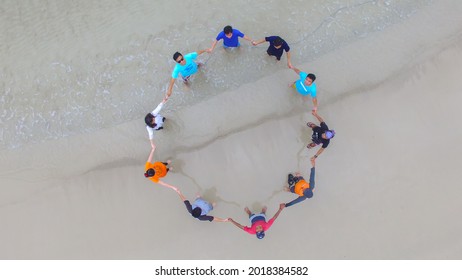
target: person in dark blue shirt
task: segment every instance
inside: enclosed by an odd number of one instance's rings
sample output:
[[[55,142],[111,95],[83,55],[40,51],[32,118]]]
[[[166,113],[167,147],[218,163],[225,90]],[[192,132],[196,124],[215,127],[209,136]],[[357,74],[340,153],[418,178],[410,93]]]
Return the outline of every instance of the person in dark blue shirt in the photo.
[[[265,37],[265,38],[258,41],[252,41],[252,44],[255,46],[262,43],[267,42],[270,44],[267,50],[267,54],[271,56],[275,56],[278,61],[280,60],[283,53],[285,50],[287,57],[287,66],[292,69],[292,66],[290,58],[290,48],[288,44],[283,39],[278,36],[268,36],[270,37]]]

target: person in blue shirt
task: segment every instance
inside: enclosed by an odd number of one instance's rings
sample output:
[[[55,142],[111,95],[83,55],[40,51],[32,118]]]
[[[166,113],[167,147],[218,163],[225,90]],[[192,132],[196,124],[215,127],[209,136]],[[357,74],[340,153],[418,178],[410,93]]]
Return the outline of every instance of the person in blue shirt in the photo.
[[[223,39],[223,44],[224,48],[230,48],[239,47],[240,45],[239,41],[239,37],[243,38],[248,41],[251,42],[252,40],[247,36],[240,31],[236,29],[234,29],[230,26],[229,25],[224,27],[223,31],[222,31],[217,35],[216,39],[212,45],[208,50],[208,52],[212,52],[218,42],[219,41]]]
[[[300,79],[288,85],[291,87],[295,88],[301,95],[306,96],[308,95],[311,96],[314,107],[312,111],[317,113],[317,94],[316,83],[313,82],[317,79],[315,75],[311,73],[307,73],[303,72],[297,68],[296,67],[292,67],[293,70],[299,75]]]
[[[291,58],[290,52],[290,48],[286,41],[281,38],[278,36],[268,36],[270,37],[265,37],[265,38],[258,41],[254,41],[251,43],[255,46],[265,42],[269,42],[269,46],[267,50],[267,54],[270,56],[275,56],[278,61],[280,61],[282,55],[285,50],[287,57],[287,65],[290,69],[291,68],[293,67],[291,63],[290,56]]]
[[[189,53],[183,56],[181,53],[177,52],[173,55],[173,59],[177,62],[173,70],[169,86],[167,90],[166,98],[169,98],[172,92],[173,86],[177,78],[181,75],[183,82],[187,84],[189,81],[190,76],[196,73],[201,64],[196,62],[197,57],[205,52],[208,52],[208,50],[200,50],[196,52]]]

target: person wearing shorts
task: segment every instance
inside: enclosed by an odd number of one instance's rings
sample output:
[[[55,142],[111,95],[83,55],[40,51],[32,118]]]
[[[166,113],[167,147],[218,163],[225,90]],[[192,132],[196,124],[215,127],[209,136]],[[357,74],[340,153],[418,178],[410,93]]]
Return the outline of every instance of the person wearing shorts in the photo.
[[[317,113],[313,111],[312,114],[317,118],[320,123],[320,126],[315,125],[314,123],[309,122],[308,121],[307,126],[311,128],[313,132],[312,135],[312,142],[307,145],[307,148],[310,149],[320,144],[322,144],[322,146],[311,159],[311,160],[315,160],[324,150],[324,149],[328,147],[331,138],[332,139],[335,135],[335,130],[330,130],[327,125],[324,121]]]
[[[155,145],[151,150],[150,154],[147,161],[145,165],[145,171],[144,176],[153,182],[164,186],[172,189],[176,191],[177,188],[166,183],[159,179],[165,177],[171,168],[168,166],[170,165],[170,161],[164,162],[157,161],[157,162],[152,163],[154,151],[155,151]]]
[[[289,86],[295,88],[300,95],[305,96],[309,96],[312,98],[313,106],[314,106],[312,110],[315,112],[317,111],[318,102],[317,101],[317,87],[315,82],[316,78],[317,77],[313,74],[300,71],[298,68],[294,67],[291,68],[299,75],[300,79],[290,84]]]
[[[213,210],[214,206],[215,203],[211,203],[199,196],[196,199],[192,205],[185,197],[177,187],[176,191],[178,194],[180,198],[184,203],[188,212],[195,218],[201,221],[206,221],[213,222],[211,221],[220,222],[227,222],[228,220],[229,219],[224,219],[208,215],[207,214],[211,211]]]
[[[169,98],[172,92],[173,86],[177,78],[181,75],[184,83],[188,83],[190,76],[196,73],[201,64],[196,62],[197,57],[202,54],[209,51],[207,50],[200,50],[196,52],[189,53],[183,56],[181,53],[177,52],[173,55],[173,60],[175,60],[176,64],[172,72],[171,79],[166,94],[166,98]]]
[[[290,192],[299,195],[299,197],[291,201],[292,202],[285,203],[285,207],[289,207],[293,205],[303,201],[308,198],[313,198],[313,192],[315,185],[315,161],[311,159],[312,167],[310,173],[309,183],[303,178],[299,172],[292,174],[288,174],[288,186],[284,187],[284,191]]]
[[[247,206],[244,211],[248,214],[251,225],[250,227],[244,226],[235,221],[231,218],[227,219],[234,224],[234,225],[250,234],[255,234],[258,239],[263,239],[265,236],[265,232],[270,228],[281,212],[285,208],[285,204],[281,202],[279,209],[273,217],[266,223],[266,212],[267,208],[265,205],[262,209],[261,213],[257,214],[251,212]]]

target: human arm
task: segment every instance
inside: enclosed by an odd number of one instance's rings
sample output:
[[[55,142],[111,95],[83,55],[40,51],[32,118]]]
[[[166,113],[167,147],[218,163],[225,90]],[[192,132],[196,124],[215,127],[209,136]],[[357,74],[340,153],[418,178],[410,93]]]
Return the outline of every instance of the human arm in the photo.
[[[252,41],[252,43],[255,47],[256,46],[260,44],[265,42],[266,41],[264,37],[263,39],[256,41]]]
[[[178,193],[179,191],[177,187],[170,185],[162,181],[159,181],[158,184],[159,184],[172,189],[176,192]]]
[[[251,38],[246,35],[245,34],[242,38],[250,42],[252,42]]]
[[[291,55],[290,51],[288,51],[286,52],[287,58],[287,64],[288,68],[291,68],[292,70],[293,67],[291,63]]]
[[[224,219],[222,218],[214,217],[213,221],[216,222],[228,222],[229,220],[229,218]]]
[[[175,193],[176,191],[182,201],[184,202],[187,201],[186,197],[184,196],[178,188],[173,189],[175,190]]]
[[[152,163],[153,155],[156,148],[156,147],[152,141],[151,143],[152,147],[147,161],[148,162]]]
[[[312,115],[314,115],[320,123],[324,122],[324,120],[316,113],[318,112],[312,112]],[[313,99],[314,101],[314,98]]]
[[[211,52],[209,50],[211,49],[203,49],[205,50],[201,50],[197,51],[197,54],[200,55],[204,53],[205,52]]]
[[[299,68],[293,67],[290,69],[294,70],[295,73],[299,75],[301,71],[302,70],[297,69]]]
[[[172,93],[173,86],[175,82],[176,79],[175,78],[171,78],[166,94],[165,98],[163,98],[167,100],[170,96]]]
[[[207,52],[211,53],[214,49],[216,45],[218,42],[218,40],[215,40],[212,45],[207,51]]]
[[[311,99],[313,100],[312,101],[314,106],[312,112],[317,112],[317,103],[318,105],[317,98],[315,97]]]
[[[154,142],[154,139],[150,139],[150,141],[152,149],[154,149],[155,151],[156,146]]]
[[[166,102],[168,98],[166,97],[164,97],[164,98],[158,105],[151,113],[154,117],[155,116],[160,113],[160,112],[163,107],[163,106]]]
[[[274,222],[282,211],[286,206],[285,203],[281,203],[278,210],[275,214],[272,219],[273,221]]]
[[[289,207],[300,202],[304,201],[307,198],[304,196],[299,196],[299,197],[293,200],[288,203],[285,203],[285,207]]]
[[[231,218],[228,218],[228,222],[229,221],[239,228],[243,230],[244,230],[244,226],[238,223]]]
[[[316,153],[312,158],[311,156],[311,160],[313,160],[314,161],[318,156],[319,158],[319,156],[324,150],[325,149],[321,147]]]

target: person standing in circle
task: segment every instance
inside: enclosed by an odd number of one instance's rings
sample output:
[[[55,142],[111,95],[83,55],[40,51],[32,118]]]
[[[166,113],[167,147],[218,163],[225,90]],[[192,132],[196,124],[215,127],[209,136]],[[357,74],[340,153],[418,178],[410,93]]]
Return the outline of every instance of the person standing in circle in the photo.
[[[151,150],[150,154],[147,161],[145,165],[145,171],[144,176],[155,183],[157,183],[169,188],[170,188],[176,191],[177,188],[168,184],[167,184],[159,179],[165,177],[170,170],[169,165],[172,162],[169,160],[166,162],[159,162],[159,161],[152,163],[153,157],[154,152],[156,147],[154,146]]]
[[[147,114],[145,117],[146,128],[148,132],[148,136],[151,144],[151,147],[155,149],[154,138],[154,131],[157,131],[163,129],[163,125],[166,118],[161,115],[160,114],[160,110],[161,111],[168,98],[166,97],[165,97],[152,112]]]
[[[196,73],[198,69],[202,64],[195,61],[199,55],[209,51],[207,50],[200,50],[196,52],[189,53],[183,56],[180,52],[175,52],[173,56],[173,60],[175,60],[176,64],[172,72],[171,79],[166,94],[166,98],[169,98],[172,92],[173,86],[177,78],[181,75],[184,83],[186,84],[189,82],[190,76]]]
[[[178,194],[180,198],[184,203],[189,213],[195,218],[201,221],[206,221],[213,222],[211,221],[220,222],[227,222],[228,220],[229,219],[224,219],[212,216],[207,215],[208,213],[214,209],[215,203],[211,203],[207,201],[200,196],[197,196],[195,200],[192,205],[185,197],[177,187],[176,191]]]
[[[233,29],[230,25],[224,27],[223,31],[220,32],[217,36],[211,47],[207,51],[211,53],[214,49],[218,42],[218,41],[223,40],[223,46],[225,49],[228,48],[235,48],[240,46],[239,39],[239,37],[251,42],[252,40],[247,36],[243,33],[237,29]]]
[[[284,191],[290,192],[299,195],[299,197],[291,201],[292,202],[285,203],[285,207],[289,207],[293,205],[303,201],[308,198],[313,198],[313,192],[315,185],[315,162],[313,158],[311,161],[312,167],[310,171],[310,176],[309,183],[303,178],[299,172],[294,173],[288,175],[288,186],[284,187]]]
[[[250,211],[248,207],[245,208],[245,212],[248,214],[251,225],[250,227],[244,226],[238,223],[231,218],[227,219],[236,226],[250,234],[255,234],[258,239],[263,239],[265,236],[265,232],[270,228],[281,212],[285,208],[285,204],[281,202],[279,209],[273,217],[266,223],[266,212],[267,208],[265,205],[262,209],[261,213],[255,214]]]
[[[311,160],[315,160],[324,150],[324,149],[328,147],[331,138],[332,139],[335,135],[335,130],[329,130],[328,126],[327,125],[324,121],[317,113],[313,111],[312,114],[317,118],[320,123],[320,126],[315,125],[314,123],[309,122],[308,121],[307,126],[311,128],[313,132],[312,135],[312,142],[307,145],[307,148],[310,149],[320,144],[322,144],[322,146],[311,159]]]
[[[300,79],[288,85],[291,87],[296,89],[298,93],[304,96],[311,96],[313,104],[314,107],[313,107],[312,111],[316,112],[318,104],[317,99],[317,91],[316,82],[315,84],[316,77],[313,73],[309,73],[303,72],[297,68],[296,67],[292,67],[293,70],[299,75]]]
[[[293,67],[290,60],[291,56],[290,52],[290,48],[286,41],[281,38],[278,36],[270,36],[257,41],[252,41],[252,44],[255,46],[265,42],[269,42],[269,46],[267,50],[267,54],[270,56],[275,56],[278,62],[280,60],[285,50],[287,57],[287,65],[290,69],[291,68]]]

